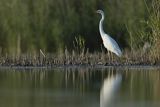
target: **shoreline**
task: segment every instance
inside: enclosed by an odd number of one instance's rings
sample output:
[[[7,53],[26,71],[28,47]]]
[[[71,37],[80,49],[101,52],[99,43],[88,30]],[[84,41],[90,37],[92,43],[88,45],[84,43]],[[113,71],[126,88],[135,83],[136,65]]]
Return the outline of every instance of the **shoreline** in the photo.
[[[102,65],[55,65],[53,66],[0,66],[0,69],[71,69],[69,68],[74,69],[83,68],[98,69],[105,69],[109,68],[122,69],[160,69],[160,65],[115,65],[117,66],[113,65],[108,65],[110,66]]]
[[[33,54],[25,54],[17,56],[13,56],[9,55],[3,56],[0,57],[0,68],[48,68],[46,69],[53,68],[71,68],[78,67],[97,68],[107,68],[111,67],[116,68],[149,68],[151,67],[156,68],[160,68],[160,61],[159,57],[155,58],[148,55],[140,55],[140,52],[132,53],[126,52],[122,57],[118,57],[114,55],[112,59],[110,61],[110,58],[103,52],[96,52],[98,53],[93,53],[77,54],[73,54],[65,53],[61,55],[53,54],[47,54],[44,56],[40,55],[42,54],[37,55]]]

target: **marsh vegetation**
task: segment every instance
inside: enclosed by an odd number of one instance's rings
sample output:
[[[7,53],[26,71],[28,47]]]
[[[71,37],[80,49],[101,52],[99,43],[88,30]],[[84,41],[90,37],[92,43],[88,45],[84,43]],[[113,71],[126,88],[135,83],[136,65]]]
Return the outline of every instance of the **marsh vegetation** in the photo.
[[[148,65],[160,65],[160,0],[129,0],[125,1],[111,0],[102,1],[94,0],[83,0],[79,1],[71,0],[70,1],[66,0],[30,0],[26,1],[16,0],[1,0],[0,5],[0,65],[22,65],[26,66],[28,65],[32,66],[51,65],[69,65],[88,64],[86,65],[108,64],[108,57],[106,49],[103,46],[101,38],[99,34],[98,25],[100,17],[94,12],[98,9],[104,10],[106,17],[104,25],[105,31],[115,39],[118,43],[123,51],[123,56],[120,58],[115,57],[110,64],[119,65],[137,65],[141,64]],[[40,53],[40,49],[42,50]]]

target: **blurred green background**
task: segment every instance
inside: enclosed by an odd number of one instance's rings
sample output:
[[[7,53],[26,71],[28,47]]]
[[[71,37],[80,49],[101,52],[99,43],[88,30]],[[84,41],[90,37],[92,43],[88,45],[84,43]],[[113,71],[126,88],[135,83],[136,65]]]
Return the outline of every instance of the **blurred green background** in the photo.
[[[110,0],[0,0],[0,53],[3,54],[7,53],[14,54],[19,54],[31,52],[36,52],[40,49],[50,53],[59,52],[63,52],[65,48],[71,51],[74,49],[74,44],[75,38],[79,38],[84,39],[85,43],[84,47],[90,51],[90,52],[99,51],[103,48],[102,41],[100,36],[98,27],[100,18],[100,15],[96,14],[96,10],[100,9],[104,10],[105,14],[104,30],[115,39],[123,50],[128,49],[135,49],[143,46],[147,42],[151,44],[155,42],[153,36],[153,27],[158,28],[157,32],[160,32],[160,24],[156,24],[160,22],[158,18],[156,19],[157,12],[154,10],[159,9],[159,0]],[[159,38],[158,34],[155,39]],[[149,20],[153,18],[155,20]],[[154,5],[153,1],[156,2]]]

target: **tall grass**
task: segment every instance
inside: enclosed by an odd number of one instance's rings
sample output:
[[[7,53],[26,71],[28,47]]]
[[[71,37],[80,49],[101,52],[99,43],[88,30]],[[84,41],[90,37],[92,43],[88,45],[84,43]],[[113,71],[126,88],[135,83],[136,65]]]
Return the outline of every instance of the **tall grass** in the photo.
[[[144,2],[146,5],[147,17],[144,19],[138,19],[136,24],[135,22],[133,26],[137,27],[136,28],[136,30],[133,28],[126,26],[129,36],[129,43],[128,43],[131,49],[131,53],[134,54],[139,53],[139,52],[143,55],[145,55],[147,59],[153,61],[151,62],[155,62],[159,60],[160,58],[160,1],[158,0],[148,1],[151,5],[147,4],[147,1],[145,0],[144,1]]]
[[[80,35],[86,42],[85,47],[89,49],[90,52],[99,51],[101,50],[100,46],[102,44],[98,29],[99,18],[95,11],[98,9],[103,9],[105,13],[106,17],[104,25],[105,31],[108,33],[121,44],[121,47],[127,48],[129,44],[127,41],[129,40],[128,33],[125,27],[126,23],[129,29],[135,31],[137,27],[133,26],[137,19],[145,17],[145,5],[143,4],[143,0],[131,0],[123,1],[119,2],[119,0],[108,0],[104,1],[90,0],[79,0],[81,1],[71,0],[68,1],[64,0],[29,0],[25,1],[19,0],[1,0],[0,3],[0,46],[2,54],[6,54],[7,53],[16,55],[26,53],[34,53],[39,52],[39,49],[46,50],[44,51],[52,53],[60,51],[64,53],[65,48],[72,51],[74,47],[72,42],[75,40],[75,36]],[[136,10],[138,7],[139,11]]]
[[[156,60],[160,60],[160,1],[158,0],[154,0],[152,3],[152,9],[149,19],[149,27],[151,28],[152,42],[152,47],[151,54],[154,58]]]

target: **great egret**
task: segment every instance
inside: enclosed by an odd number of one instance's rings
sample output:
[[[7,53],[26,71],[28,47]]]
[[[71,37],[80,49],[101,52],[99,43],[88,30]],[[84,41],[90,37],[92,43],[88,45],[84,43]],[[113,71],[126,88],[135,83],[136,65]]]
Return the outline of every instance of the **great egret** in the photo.
[[[104,32],[103,27],[104,16],[104,12],[101,10],[97,10],[96,12],[100,14],[101,14],[102,17],[99,23],[99,28],[100,34],[102,38],[104,46],[107,50],[114,53],[118,56],[120,57],[122,54],[122,52],[118,45],[116,41],[107,34]]]

